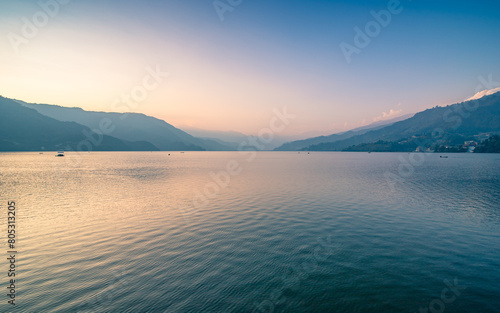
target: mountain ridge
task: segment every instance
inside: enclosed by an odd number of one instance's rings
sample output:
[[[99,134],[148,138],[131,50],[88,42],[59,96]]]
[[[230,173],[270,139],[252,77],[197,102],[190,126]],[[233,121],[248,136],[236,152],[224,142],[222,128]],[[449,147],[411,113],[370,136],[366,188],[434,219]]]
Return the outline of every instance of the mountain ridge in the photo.
[[[140,113],[125,113],[94,111],[87,111],[81,108],[35,103],[29,103],[19,100],[0,97],[2,108],[3,136],[0,136],[0,150],[31,151],[45,147],[26,137],[29,132],[42,143],[52,148],[60,147],[64,143],[71,147],[75,147],[75,141],[82,142],[82,134],[93,134],[102,140],[96,150],[156,150],[171,151],[182,150],[189,151],[194,150],[198,151],[211,150],[220,151],[237,150],[236,142],[226,142],[220,139],[198,138],[160,119]],[[500,92],[494,92],[499,88],[480,92],[469,100],[445,106],[437,106],[411,115],[401,116],[390,120],[380,121],[344,132],[288,142],[273,150],[280,151],[339,151],[343,150],[362,151],[378,145],[385,149],[412,149],[416,147],[430,148],[432,146],[462,143],[466,140],[481,140],[484,136],[500,132]],[[13,126],[12,121],[17,121],[23,131],[18,135],[7,129],[5,125]],[[241,139],[245,135],[235,132],[213,132],[214,136],[219,133]],[[438,139],[434,134],[438,129],[442,133]],[[46,133],[40,125],[47,127]],[[57,130],[65,133],[60,135]],[[33,132],[30,128],[38,130]]]
[[[157,147],[150,143],[145,141],[126,141],[104,134],[93,138],[91,129],[75,122],[65,122],[54,119],[41,114],[33,109],[25,107],[13,100],[6,98],[0,96],[0,151],[31,151],[60,150],[89,151],[93,150],[98,151],[158,151]]]
[[[413,117],[376,130],[374,130],[345,139],[308,146],[303,150],[314,151],[339,151],[355,145],[373,143],[377,141],[382,141],[402,143],[413,142],[420,146],[419,142],[425,142],[425,147],[428,148],[434,144],[455,144],[460,141],[473,138],[479,136],[483,133],[494,133],[500,131],[500,92],[469,101],[466,101],[442,107],[439,106],[416,113]],[[440,131],[439,137],[432,133],[436,131]],[[470,110],[466,110],[467,106]]]
[[[371,123],[371,124],[359,127],[343,132],[335,133],[330,135],[324,136],[320,136],[299,140],[288,142],[274,149],[276,151],[295,151],[300,150],[314,144],[318,144],[322,143],[346,139],[352,137],[356,135],[362,134],[371,130],[380,128],[394,123],[408,116],[412,116],[415,114],[407,114],[395,118],[383,121],[379,121]]]
[[[129,141],[145,141],[150,142],[161,150],[166,151],[179,151],[230,150],[232,148],[213,140],[197,138],[186,133],[163,120],[140,113],[124,113],[92,111],[87,111],[81,108],[74,107],[70,108],[56,105],[35,103],[29,103],[19,100],[15,100],[24,106],[36,110],[41,114],[62,121],[75,122],[93,129],[99,129],[99,124],[104,120],[109,121],[113,126],[113,130],[111,134],[116,138]]]

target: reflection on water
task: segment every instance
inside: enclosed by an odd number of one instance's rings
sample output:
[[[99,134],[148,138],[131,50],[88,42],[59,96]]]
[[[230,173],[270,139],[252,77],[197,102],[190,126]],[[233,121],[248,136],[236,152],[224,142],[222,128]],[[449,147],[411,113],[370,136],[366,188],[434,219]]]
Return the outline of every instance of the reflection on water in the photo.
[[[70,153],[64,158],[56,158],[51,154],[25,153],[0,153],[0,198],[4,207],[7,200],[16,200],[19,245],[18,308],[20,312],[399,312],[416,312],[421,309],[438,310],[443,303],[445,312],[496,312],[500,306],[500,171],[498,155],[455,154],[444,160],[431,153],[407,178],[390,188],[383,173],[397,173],[401,153],[310,153],[261,152],[254,160],[237,152],[158,152],[96,153],[81,154],[81,163],[68,162]],[[442,301],[442,291],[456,280],[459,286]],[[1,219],[1,229],[6,229],[6,219]]]

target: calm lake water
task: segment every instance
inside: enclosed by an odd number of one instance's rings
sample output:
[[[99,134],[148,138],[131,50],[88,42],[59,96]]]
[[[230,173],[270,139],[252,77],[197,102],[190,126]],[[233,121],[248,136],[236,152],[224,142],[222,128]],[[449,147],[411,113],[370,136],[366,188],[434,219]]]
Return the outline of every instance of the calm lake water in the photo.
[[[316,153],[260,152],[255,155],[233,152],[94,152],[57,158],[51,153],[0,153],[0,188],[3,259],[0,263],[2,289],[7,287],[7,200],[15,200],[17,228],[16,308],[9,307],[7,294],[0,296],[0,312],[385,312],[462,312],[475,313],[500,312],[500,155],[450,154],[444,159],[438,154],[370,153]]]

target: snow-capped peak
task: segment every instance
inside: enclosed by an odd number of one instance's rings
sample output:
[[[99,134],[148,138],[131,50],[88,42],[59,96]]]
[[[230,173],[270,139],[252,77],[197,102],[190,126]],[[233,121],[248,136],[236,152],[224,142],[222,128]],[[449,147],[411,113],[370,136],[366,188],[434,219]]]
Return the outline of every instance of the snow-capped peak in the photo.
[[[500,92],[500,87],[497,88],[489,90],[484,90],[477,93],[472,97],[466,100],[467,101],[476,100],[481,98],[485,96],[491,95],[495,93]]]

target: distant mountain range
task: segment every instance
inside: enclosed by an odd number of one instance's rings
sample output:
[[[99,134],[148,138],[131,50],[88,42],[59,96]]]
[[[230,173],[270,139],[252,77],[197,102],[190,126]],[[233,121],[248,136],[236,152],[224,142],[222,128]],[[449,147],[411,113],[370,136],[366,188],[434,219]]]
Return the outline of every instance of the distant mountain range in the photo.
[[[218,131],[206,130],[188,127],[183,127],[182,130],[195,137],[212,140],[218,141],[220,143],[233,148],[236,151],[241,143],[247,141],[248,135],[239,132],[231,131]],[[275,134],[273,139],[271,143],[266,143],[263,150],[272,150],[278,147],[287,142],[311,137],[313,133],[314,134],[322,133],[324,132],[313,131],[294,135],[287,135]],[[259,147],[254,147],[257,149]]]
[[[206,130],[195,128],[183,127],[183,131],[195,137],[218,142],[237,151],[239,144],[247,139],[247,135],[239,132],[231,131],[216,131]]]
[[[89,145],[93,150],[100,151],[151,151],[159,149],[152,144],[145,141],[134,141],[122,140],[108,135],[94,136],[92,137],[98,145],[92,145],[88,136],[92,136],[92,132],[90,128],[74,122],[65,122],[40,114],[36,110],[25,107],[13,100],[0,97],[0,151],[9,151],[76,150],[80,148],[89,150]]]
[[[283,151],[297,150],[320,151],[372,151],[372,149],[383,149],[375,151],[413,151],[418,148],[428,149],[441,145],[458,145],[470,140],[481,140],[500,132],[500,92],[486,92],[476,94],[471,100],[443,107],[436,107],[420,112],[409,118],[385,126],[352,131],[287,143],[276,149]]]
[[[280,151],[291,151],[304,150],[311,146],[328,142],[333,142],[342,140],[366,133],[370,131],[382,128],[413,116],[413,114],[408,114],[391,119],[382,121],[378,121],[368,125],[350,130],[345,132],[338,133],[327,136],[321,136],[309,138],[308,139],[298,140],[286,143],[273,150]]]
[[[162,120],[142,114],[136,113],[113,113],[86,111],[80,108],[71,108],[45,104],[28,103],[21,101],[4,98],[0,98],[0,101],[3,111],[4,103],[8,103],[12,110],[14,110],[13,105],[18,104],[16,110],[22,115],[23,109],[31,109],[43,116],[51,118],[51,121],[59,127],[60,132],[64,132],[64,127],[59,123],[54,123],[54,121],[79,124],[81,129],[90,129],[94,136],[97,137],[97,133],[102,132],[102,123],[107,124],[110,131],[105,134],[107,139],[112,138],[116,140],[129,143],[138,142],[148,143],[148,146],[142,146],[143,150],[179,151],[228,150],[234,150],[231,146],[214,140],[198,138],[194,137]],[[18,126],[29,129],[35,125],[28,117],[24,117],[24,122]],[[94,150],[110,150],[110,147],[100,144],[93,146]],[[22,148],[29,150],[39,150],[39,144],[29,148]],[[125,146],[121,146],[125,150],[129,150]],[[115,150],[120,149],[117,147],[111,150]],[[32,139],[36,142],[36,136]],[[47,119],[46,124],[50,124]]]
[[[247,136],[236,132],[220,132],[189,129],[190,134],[154,117],[136,113],[111,113],[86,111],[80,108],[71,108],[54,105],[31,103],[0,97],[0,151],[80,150],[111,151],[205,151],[224,151],[237,150],[240,142],[244,142]],[[381,121],[345,132],[293,141],[285,143],[274,150],[280,151],[295,151],[299,150],[318,151],[411,151],[417,149],[429,149],[463,144],[466,141],[480,141],[500,132],[500,92],[496,89],[478,93],[467,101],[443,107],[436,107],[411,115],[401,116],[396,119]]]

